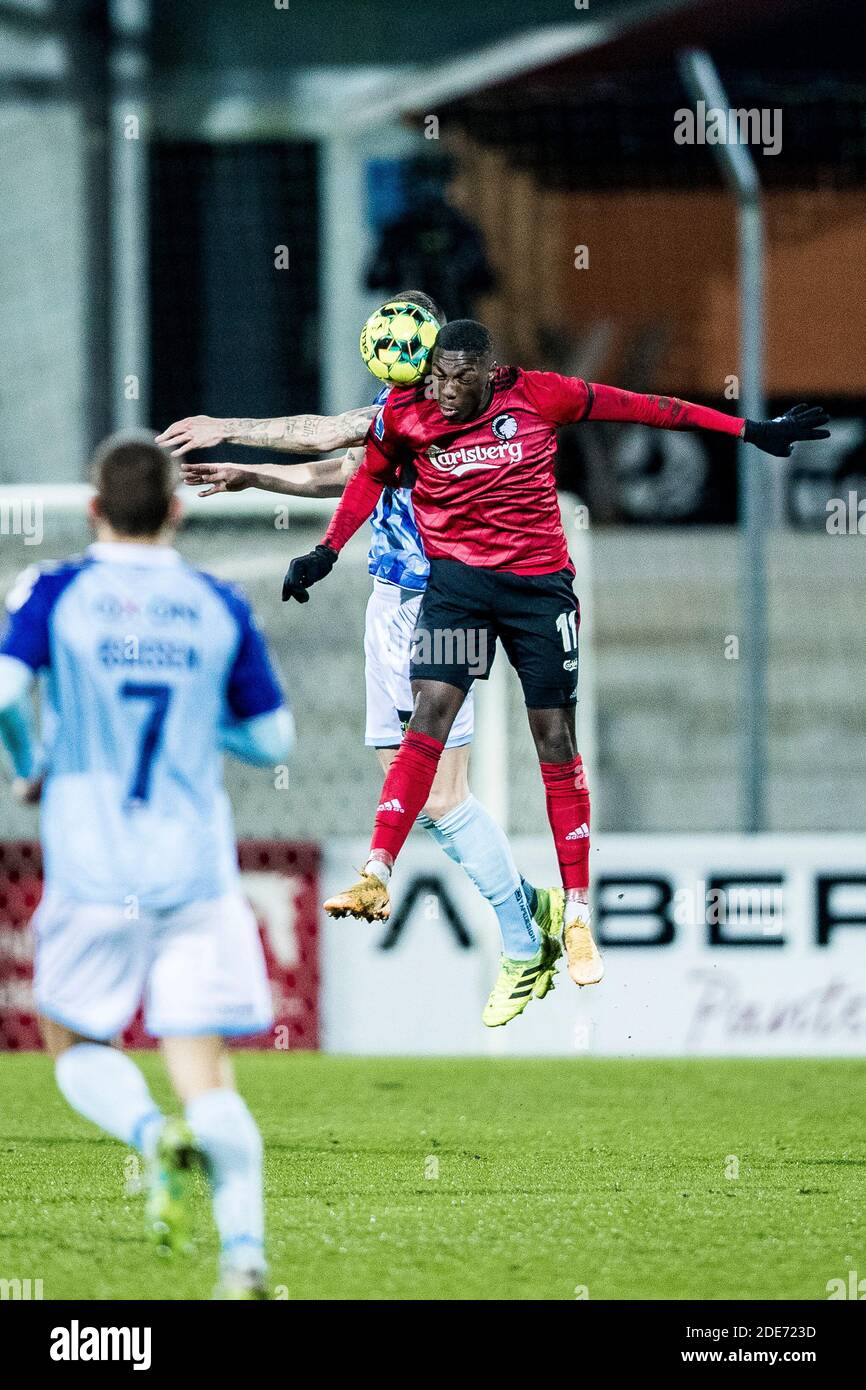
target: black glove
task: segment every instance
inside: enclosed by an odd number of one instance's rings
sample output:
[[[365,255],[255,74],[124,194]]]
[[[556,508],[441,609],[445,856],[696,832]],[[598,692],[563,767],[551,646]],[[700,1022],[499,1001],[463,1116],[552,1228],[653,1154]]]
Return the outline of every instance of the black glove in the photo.
[[[779,457],[791,456],[793,444],[797,442],[830,438],[829,430],[818,427],[828,424],[830,417],[822,407],[799,404],[781,416],[768,421],[756,421],[746,420],[743,438],[763,451]]]
[[[283,582],[282,597],[284,602],[294,598],[301,603],[306,603],[309,599],[308,588],[329,574],[338,557],[337,552],[326,545],[320,543],[310,552],[294,559],[290,565]]]

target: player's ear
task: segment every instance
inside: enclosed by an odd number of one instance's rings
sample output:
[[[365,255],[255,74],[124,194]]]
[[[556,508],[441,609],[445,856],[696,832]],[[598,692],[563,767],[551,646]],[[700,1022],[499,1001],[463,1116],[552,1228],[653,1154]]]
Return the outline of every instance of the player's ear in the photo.
[[[94,494],[88,499],[87,506],[87,513],[88,521],[94,526],[104,519],[98,495]]]
[[[174,529],[178,527],[182,519],[184,511],[183,503],[176,493],[173,493],[169,504],[167,519],[167,524]]]

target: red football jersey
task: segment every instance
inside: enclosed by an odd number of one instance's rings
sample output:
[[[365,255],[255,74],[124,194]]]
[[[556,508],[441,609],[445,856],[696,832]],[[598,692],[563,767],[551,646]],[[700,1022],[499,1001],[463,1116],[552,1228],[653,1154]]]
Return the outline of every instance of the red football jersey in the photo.
[[[569,563],[567,542],[562,527],[554,477],[557,426],[584,418],[592,398],[585,381],[550,373],[501,368],[496,371],[490,403],[479,415],[467,422],[448,422],[435,401],[415,392],[395,391],[389,396],[367,439],[365,465],[372,476],[388,485],[412,486],[413,507],[426,554],[431,558],[453,558],[469,565],[539,575],[561,569]]]
[[[412,487],[413,506],[424,549],[430,558],[452,558],[473,566],[533,575],[553,572],[570,564],[554,479],[557,427],[586,419],[637,423],[672,430],[706,429],[733,435],[742,434],[743,419],[672,397],[639,394],[554,373],[503,367],[496,369],[490,403],[470,422],[449,422],[422,390],[393,390],[368,433],[363,464],[348,483],[323,542],[337,552],[372,513],[384,486]]]

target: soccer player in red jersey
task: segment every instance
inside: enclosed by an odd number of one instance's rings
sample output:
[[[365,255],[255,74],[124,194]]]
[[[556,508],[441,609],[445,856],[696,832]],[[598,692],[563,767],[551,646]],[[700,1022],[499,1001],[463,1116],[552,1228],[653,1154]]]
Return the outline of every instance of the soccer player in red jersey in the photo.
[[[449,858],[458,863],[495,912],[502,943],[501,967],[481,1017],[486,1027],[504,1026],[534,999],[542,999],[551,991],[561,946],[565,891],[531,885],[518,871],[505,834],[470,791],[467,778],[474,712],[470,695],[453,724],[419,823]],[[226,419],[198,416],[174,422],[160,437],[181,456],[184,481],[191,485],[205,484],[203,495],[253,486],[297,496],[339,496],[364,456],[364,442],[371,421],[392,387],[381,384],[375,407],[334,417],[286,417],[274,420]],[[414,703],[410,685],[410,654],[412,637],[429,570],[412,512],[411,489],[385,489],[371,518],[372,538],[368,565],[375,582],[365,614],[366,741],[376,748],[384,776],[398,749]],[[188,451],[208,446],[224,439],[296,452],[304,441],[311,447],[331,448],[338,440],[357,445],[341,458],[302,463],[289,468],[191,462]],[[395,299],[426,310],[442,325],[446,320],[441,308],[421,291],[401,291]]]
[[[331,569],[341,548],[373,511],[383,486],[412,485],[415,517],[430,564],[430,578],[415,628],[412,666],[414,709],[401,747],[388,771],[376,815],[369,857],[360,881],[324,904],[328,913],[377,920],[389,915],[388,883],[394,862],[427,797],[448,732],[474,680],[489,675],[498,637],[521,682],[545,788],[547,809],[566,895],[564,938],[570,975],[579,986],[599,982],[604,969],[591,932],[588,900],[590,799],[575,733],[579,607],[553,478],[557,427],[585,420],[636,422],[667,429],[704,429],[741,437],[766,452],[786,457],[795,441],[828,438],[822,408],[799,406],[773,421],[753,422],[674,398],[639,394],[552,373],[495,366],[488,329],[473,321],[459,319],[442,328],[431,355],[432,393],[420,388],[393,391],[370,428],[363,464],[347,487],[321,545],[289,566],[283,598],[300,597]]]

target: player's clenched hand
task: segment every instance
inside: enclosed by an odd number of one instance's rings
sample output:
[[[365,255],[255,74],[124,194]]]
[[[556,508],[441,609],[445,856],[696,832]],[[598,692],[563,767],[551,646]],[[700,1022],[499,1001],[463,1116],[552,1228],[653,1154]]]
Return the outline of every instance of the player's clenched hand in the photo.
[[[296,558],[291,562],[283,582],[282,593],[283,602],[294,598],[303,604],[309,600],[308,588],[329,574],[337,558],[337,553],[328,546],[320,544],[307,554]]]
[[[745,441],[753,444],[763,451],[778,457],[791,456],[793,446],[796,442],[826,439],[830,437],[830,431],[822,427],[829,422],[829,416],[823,408],[800,403],[781,416],[768,421],[759,422],[746,420],[743,435]]]
[[[156,437],[156,443],[170,447],[172,455],[182,455],[193,449],[209,448],[222,443],[226,440],[225,422],[221,419],[204,415],[195,415],[173,423],[161,434]]]
[[[181,476],[184,483],[192,487],[205,485],[198,495],[204,497],[224,492],[236,492],[252,486],[251,473],[255,471],[243,465],[208,463],[185,460],[181,465]]]

